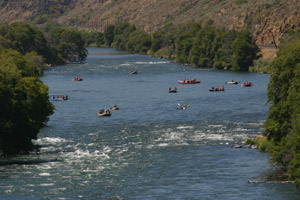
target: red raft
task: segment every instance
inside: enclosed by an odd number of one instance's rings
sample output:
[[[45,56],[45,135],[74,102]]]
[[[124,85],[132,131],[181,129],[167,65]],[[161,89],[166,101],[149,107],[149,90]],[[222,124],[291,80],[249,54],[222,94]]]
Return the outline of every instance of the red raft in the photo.
[[[138,74],[136,70],[132,70],[128,73],[133,74]]]
[[[252,83],[250,82],[244,82],[242,85],[242,87],[251,87],[252,85]]]
[[[81,81],[84,80],[80,77],[75,77],[71,80],[74,81]]]

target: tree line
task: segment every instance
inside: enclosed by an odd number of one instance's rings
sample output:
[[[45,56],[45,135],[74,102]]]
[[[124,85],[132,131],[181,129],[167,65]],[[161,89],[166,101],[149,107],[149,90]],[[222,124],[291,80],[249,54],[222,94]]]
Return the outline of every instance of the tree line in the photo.
[[[0,43],[6,48],[10,48],[15,50],[23,54],[33,51],[44,58],[46,63],[51,64],[62,64],[74,61],[78,62],[82,62],[86,60],[87,55],[87,51],[85,48],[85,42],[81,33],[81,32],[76,29],[68,28],[64,28],[56,26],[51,26],[45,27],[43,32],[37,27],[33,25],[25,23],[15,23],[11,24],[0,24]]]
[[[266,123],[263,135],[267,138],[264,145],[266,149],[272,157],[273,160],[284,174],[287,174],[289,179],[295,181],[296,186],[300,186],[300,30],[290,31],[289,35],[285,40],[281,42],[277,56],[270,62],[269,67],[271,71],[271,79],[268,88],[268,103],[270,103],[269,114]]]
[[[171,26],[159,31],[155,32],[151,35],[139,30],[135,26],[125,22],[117,25],[109,25],[104,32],[104,43],[106,46],[128,51],[132,53],[149,54],[159,57],[169,58],[173,59],[182,64],[188,63],[196,67],[207,67],[217,69],[229,69],[235,71],[248,71],[249,68],[258,57],[259,49],[253,40],[249,31],[245,30],[241,31],[230,31],[214,27],[208,24],[202,25],[194,22],[190,22],[181,25],[176,28]],[[272,75],[268,87],[268,103],[270,104],[269,113],[265,126],[265,130],[263,134],[267,139],[262,141],[263,148],[268,152],[284,176],[295,182],[296,186],[300,186],[300,30],[292,30],[286,38],[282,41],[276,58],[263,64],[267,71]]]
[[[0,24],[0,155],[4,156],[15,155],[21,153],[27,153],[38,148],[32,143],[32,139],[37,139],[37,135],[39,131],[44,125],[48,118],[54,111],[54,107],[49,100],[48,87],[40,81],[40,77],[46,64],[63,64],[67,62],[81,62],[85,60],[87,56],[87,51],[85,48],[85,41],[80,31],[75,29],[55,27],[50,29],[44,34],[38,27],[25,23],[14,23],[12,24]]]
[[[173,26],[167,27],[163,30],[156,31],[151,35],[126,22],[115,25],[110,25],[105,29],[103,38],[106,46],[122,50],[125,50],[131,53],[150,54],[158,57],[162,57],[174,59],[179,63],[184,64],[188,63],[196,67],[203,67],[219,69],[227,69],[235,71],[248,71],[249,67],[253,65],[253,61],[258,58],[259,49],[253,39],[250,32],[246,30],[237,32],[238,31],[229,31],[212,26],[208,24],[204,25],[192,21],[174,28]]]
[[[218,69],[225,69],[247,71],[257,57],[258,49],[253,40],[249,31],[228,31],[208,25],[203,25],[193,22],[186,23],[174,28],[170,26],[151,35],[138,29],[133,25],[125,22],[117,25],[109,25],[103,33],[61,27],[51,24],[46,24],[41,30],[35,26],[26,23],[0,24],[0,154],[4,156],[22,153],[28,153],[37,148],[32,144],[32,139],[36,139],[39,131],[54,111],[54,106],[49,102],[48,87],[41,82],[39,78],[42,74],[45,63],[52,64],[63,64],[67,62],[84,62],[87,56],[86,46],[106,46],[128,51],[132,53],[146,54],[173,59],[180,63],[188,63],[196,67],[206,67]],[[276,58],[269,63],[268,67],[271,72],[271,78],[268,88],[268,102],[271,104],[263,135],[268,139],[263,144],[271,156],[273,161],[289,176],[290,180],[295,180],[296,185],[300,186],[300,30],[291,31],[286,39],[282,41]]]
[[[115,25],[109,25],[103,33],[99,32],[62,27],[56,24],[48,23],[39,28],[27,23],[0,24],[0,143],[0,154],[5,155],[12,155],[31,152],[35,147],[32,143],[32,139],[36,139],[38,133],[54,110],[54,106],[49,102],[48,87],[41,82],[39,78],[42,74],[46,63],[54,65],[63,64],[70,62],[82,62],[86,60],[87,54],[86,46],[101,46],[112,47],[132,53],[147,54],[175,59],[178,63],[189,63],[196,67],[212,67],[218,69],[225,68],[233,70],[247,70],[256,57],[258,49],[248,31],[235,32],[227,31],[208,25],[203,26],[194,22],[184,24],[176,28],[168,27],[151,35],[126,22]]]

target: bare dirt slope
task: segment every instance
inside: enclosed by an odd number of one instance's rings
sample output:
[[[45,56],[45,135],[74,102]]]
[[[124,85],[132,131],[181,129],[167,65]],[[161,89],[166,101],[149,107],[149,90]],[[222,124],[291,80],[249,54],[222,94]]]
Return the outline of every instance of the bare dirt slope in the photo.
[[[230,30],[250,29],[258,44],[263,45],[269,45],[278,44],[280,39],[290,30],[300,27],[300,0],[21,0],[0,0],[0,18],[1,22],[29,21],[37,24],[52,20],[65,25],[99,30],[102,31],[107,25],[121,22],[127,20],[142,29],[150,33],[156,30],[160,29],[169,24],[177,25],[185,22],[189,20],[193,20],[207,23],[211,23],[219,27],[223,27]]]

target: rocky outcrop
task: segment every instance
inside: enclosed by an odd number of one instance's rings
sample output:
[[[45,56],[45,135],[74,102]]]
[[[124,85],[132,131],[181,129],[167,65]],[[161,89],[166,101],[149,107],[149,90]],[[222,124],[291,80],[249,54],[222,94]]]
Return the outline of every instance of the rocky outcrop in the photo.
[[[209,1],[195,0],[101,0],[51,0],[47,1],[41,0],[0,0],[0,18],[2,22],[31,21],[37,23],[43,23],[43,20],[36,20],[42,18],[51,19],[59,23],[69,26],[74,26],[102,31],[109,24],[119,23],[125,20],[135,24],[140,28],[150,33],[163,28],[165,26],[171,24],[178,25],[190,20],[200,21],[204,23],[211,23],[219,27],[231,30],[251,29],[257,44],[273,46],[278,44],[288,31],[300,27],[300,5],[299,0],[271,0],[267,1],[261,0],[242,1],[232,0],[213,0]]]

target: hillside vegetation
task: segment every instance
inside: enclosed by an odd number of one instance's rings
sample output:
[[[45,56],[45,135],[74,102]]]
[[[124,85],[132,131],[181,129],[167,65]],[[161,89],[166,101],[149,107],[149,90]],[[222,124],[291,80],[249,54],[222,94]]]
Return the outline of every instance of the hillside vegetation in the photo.
[[[66,62],[81,62],[85,60],[87,55],[87,51],[84,47],[84,41],[81,36],[81,33],[74,29],[68,28],[58,28],[50,29],[46,36],[34,25],[23,23],[15,23],[11,24],[0,24],[0,157],[14,155],[22,153],[28,153],[39,148],[32,143],[32,139],[37,139],[37,135],[39,131],[45,124],[48,119],[49,115],[53,114],[54,106],[49,102],[48,87],[40,81],[40,77],[43,73],[43,69],[46,65],[45,62],[53,64],[62,64]]]
[[[187,23],[182,24],[175,29],[169,30],[167,29],[155,32],[151,35],[126,22],[115,25],[110,25],[104,30],[103,39],[105,46],[127,51],[131,53],[150,54],[156,57],[172,59],[181,64],[190,64],[195,67],[222,69],[237,71],[248,71],[249,67],[253,65],[253,61],[258,58],[259,49],[248,30],[240,31],[228,31],[224,29],[220,29],[208,24],[201,25],[192,21]]]
[[[268,100],[271,105],[269,111],[269,115],[266,122],[264,135],[269,139],[265,145],[267,150],[272,157],[273,161],[277,164],[284,173],[289,176],[289,179],[295,181],[296,185],[300,187],[300,31],[295,31],[284,41],[277,54],[277,57],[270,63],[271,75],[271,79],[268,88]]]
[[[280,39],[291,29],[294,29],[300,26],[300,14],[298,11],[300,7],[298,0],[195,0],[103,0],[51,0],[47,1],[41,0],[25,0],[21,1],[7,0],[0,0],[0,18],[5,22],[28,21],[37,24],[42,24],[48,21],[53,21],[68,26],[74,26],[103,31],[110,24],[116,24],[126,21],[149,33],[159,30],[166,26],[172,25],[176,26],[190,20],[194,20],[197,22],[209,22],[213,25],[220,28],[222,27],[228,30],[240,30],[249,29],[254,37],[257,44],[262,45],[271,45],[278,44]]]

